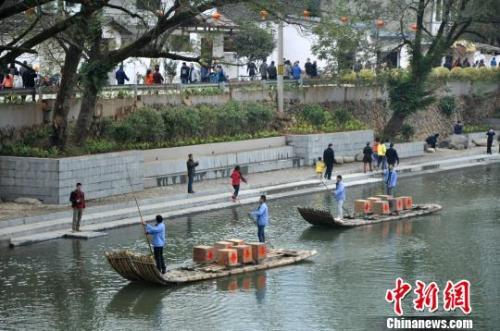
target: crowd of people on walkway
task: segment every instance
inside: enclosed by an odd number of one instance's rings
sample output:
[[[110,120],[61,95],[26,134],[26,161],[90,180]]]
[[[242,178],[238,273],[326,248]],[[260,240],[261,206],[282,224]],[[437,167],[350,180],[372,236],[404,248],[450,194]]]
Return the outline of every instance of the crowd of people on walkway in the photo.
[[[479,59],[471,63],[467,57],[462,60],[460,57],[455,58],[455,59],[450,55],[445,57],[445,60],[442,66],[450,70],[457,67],[464,68],[469,67],[478,68],[485,67],[487,66],[484,59]],[[491,68],[496,68],[498,65],[496,58],[497,57],[492,57],[490,61],[489,66]]]
[[[10,90],[25,89],[30,90],[31,97],[34,102],[36,93],[36,88],[42,86],[58,86],[60,82],[60,74],[51,75],[41,75],[36,67],[28,64],[25,60],[21,65],[17,66],[15,63],[11,63],[6,70],[0,70],[0,90]],[[26,100],[26,95],[22,95],[23,100]]]
[[[183,62],[180,69],[179,77],[182,84],[216,83],[222,83],[228,81],[229,78],[222,65],[216,63],[210,66],[205,63],[198,64],[190,63],[189,65],[185,62]],[[161,85],[167,83],[164,77],[160,71],[160,66],[155,64],[154,68],[148,68],[143,76],[139,76],[137,80],[143,82],[141,83],[148,86],[157,85]],[[120,65],[119,69],[115,72],[115,77],[117,85],[123,85],[130,80],[124,70],[123,65]]]

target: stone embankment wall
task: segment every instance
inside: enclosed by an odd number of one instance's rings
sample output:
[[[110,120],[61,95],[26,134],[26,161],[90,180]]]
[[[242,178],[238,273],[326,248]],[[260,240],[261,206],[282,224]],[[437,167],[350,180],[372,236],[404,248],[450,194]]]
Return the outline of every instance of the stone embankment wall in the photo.
[[[10,200],[20,197],[36,198],[47,204],[62,204],[69,203],[69,194],[74,189],[77,182],[81,182],[88,197],[97,198],[144,190],[144,161],[143,156],[140,152],[133,151],[56,159],[47,159],[27,157],[20,157],[0,156],[0,198]]]

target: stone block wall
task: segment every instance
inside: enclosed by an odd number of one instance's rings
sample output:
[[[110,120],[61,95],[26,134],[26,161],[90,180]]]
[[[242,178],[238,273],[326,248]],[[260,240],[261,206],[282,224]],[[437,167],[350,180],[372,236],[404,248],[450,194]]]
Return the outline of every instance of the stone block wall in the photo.
[[[400,158],[406,158],[422,156],[424,155],[424,147],[425,143],[420,141],[415,141],[417,142],[401,143],[396,143],[394,147],[396,150]]]
[[[336,156],[354,156],[361,151],[367,142],[372,142],[374,138],[374,132],[371,130],[362,130],[358,131],[342,132],[337,133],[323,134],[297,135],[291,135],[287,136],[287,144],[293,147],[296,156],[304,159],[304,165],[312,166],[318,157],[322,157],[324,149],[326,149],[329,143],[333,143],[333,147]]]
[[[77,182],[82,182],[87,199],[92,199],[143,190],[144,166],[144,160],[142,154],[135,151],[130,152],[110,153],[105,154],[55,159],[43,159],[39,158],[0,156],[0,195],[3,199],[12,200],[18,197],[28,197],[38,199],[45,203],[54,204],[64,204],[69,202],[69,194],[74,189]]]

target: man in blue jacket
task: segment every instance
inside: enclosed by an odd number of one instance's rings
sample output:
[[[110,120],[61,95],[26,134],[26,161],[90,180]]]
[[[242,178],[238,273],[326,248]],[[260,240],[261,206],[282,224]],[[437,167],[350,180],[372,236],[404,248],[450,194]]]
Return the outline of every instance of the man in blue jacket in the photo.
[[[165,236],[166,232],[165,225],[163,222],[163,217],[160,215],[156,215],[156,224],[152,225],[146,224],[142,218],[141,221],[145,228],[145,233],[152,235],[152,243],[154,251],[154,257],[158,270],[164,275],[166,271],[166,266],[164,261],[163,252],[163,248],[165,244]]]
[[[338,174],[337,178],[335,192],[334,190],[335,199],[337,202],[337,214],[339,219],[343,219],[343,205],[345,201],[346,197],[346,192],[345,187],[342,180],[342,176]]]
[[[393,191],[397,184],[397,177],[398,177],[397,173],[394,169],[393,167],[389,167],[389,169],[384,171],[384,182],[386,186],[386,194],[388,195],[392,195]]]
[[[268,225],[269,221],[268,208],[266,202],[266,197],[265,195],[261,195],[259,202],[259,207],[254,211],[250,213],[253,218],[255,219],[257,227],[258,227],[258,236],[259,242],[264,243],[265,241],[265,227]]]
[[[125,72],[123,68],[123,65],[120,65],[119,69],[116,71],[115,76],[118,85],[124,85],[125,81],[129,81],[129,79]]]

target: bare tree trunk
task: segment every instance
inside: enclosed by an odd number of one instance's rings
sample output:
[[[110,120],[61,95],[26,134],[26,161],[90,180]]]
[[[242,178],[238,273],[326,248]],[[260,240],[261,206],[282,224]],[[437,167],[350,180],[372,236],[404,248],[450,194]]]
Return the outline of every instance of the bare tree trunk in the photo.
[[[98,95],[107,78],[108,69],[110,69],[106,63],[105,55],[103,55],[101,51],[102,41],[102,30],[97,28],[88,32],[92,33],[91,46],[88,61],[83,65],[80,73],[82,78],[82,84],[84,91],[81,100],[81,106],[73,138],[74,142],[79,145],[84,145],[89,133],[95,111]]]
[[[77,78],[77,70],[80,58],[82,54],[82,50],[80,47],[71,45],[67,50],[64,63],[62,70],[62,77],[55,102],[54,111],[52,122],[53,133],[52,134],[52,145],[60,148],[64,148],[68,137],[67,127],[68,123],[69,103]]]

